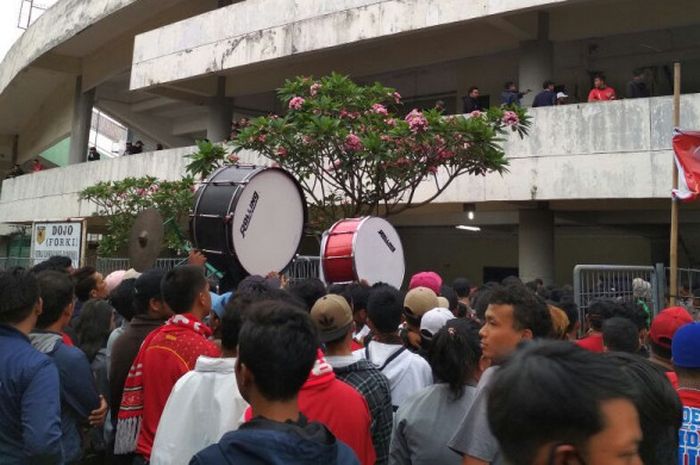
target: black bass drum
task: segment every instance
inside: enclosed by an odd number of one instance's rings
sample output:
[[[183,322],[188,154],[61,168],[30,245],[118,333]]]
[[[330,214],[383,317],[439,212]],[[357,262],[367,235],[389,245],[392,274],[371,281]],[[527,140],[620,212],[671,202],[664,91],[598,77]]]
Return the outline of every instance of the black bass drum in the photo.
[[[211,263],[222,271],[229,271],[236,282],[247,274],[267,275],[271,271],[280,272],[291,262],[299,247],[307,217],[307,208],[304,195],[298,182],[285,169],[247,165],[233,165],[217,169],[196,191],[193,210],[190,222],[190,233],[193,246],[203,252]]]

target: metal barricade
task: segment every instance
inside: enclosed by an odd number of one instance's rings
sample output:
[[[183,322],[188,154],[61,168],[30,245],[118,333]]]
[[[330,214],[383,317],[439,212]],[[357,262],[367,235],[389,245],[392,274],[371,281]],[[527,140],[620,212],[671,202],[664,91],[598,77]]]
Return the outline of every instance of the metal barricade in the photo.
[[[320,278],[320,257],[316,256],[305,256],[297,255],[285,270],[285,273],[288,275],[290,282],[308,278]]]
[[[673,294],[676,296],[676,304],[685,307],[693,316],[695,320],[700,319],[700,269],[686,268],[679,268],[677,278],[678,287]],[[671,290],[664,284],[663,289],[664,304],[666,305],[670,302]],[[670,282],[670,269],[665,267],[663,275],[666,284]]]
[[[98,272],[102,273],[105,276],[114,271],[119,270],[127,270],[131,267],[129,258],[113,258],[97,257],[94,265]],[[158,269],[169,270],[187,262],[187,257],[176,258],[158,258],[155,262],[153,267]]]
[[[640,300],[644,300],[654,315],[664,307],[663,290],[663,281],[659,281],[658,271],[659,267],[648,266],[596,265],[576,265],[574,269],[574,299],[578,308],[580,321],[584,323],[587,310],[591,303],[597,300],[608,299],[620,302],[628,302]],[[637,277],[649,284],[646,295],[635,295],[633,291],[633,282]]]

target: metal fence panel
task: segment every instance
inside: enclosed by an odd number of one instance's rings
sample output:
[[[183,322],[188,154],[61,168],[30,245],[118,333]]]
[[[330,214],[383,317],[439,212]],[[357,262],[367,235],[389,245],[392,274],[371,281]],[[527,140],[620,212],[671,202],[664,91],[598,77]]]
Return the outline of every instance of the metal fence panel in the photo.
[[[579,310],[580,321],[584,323],[588,308],[594,300],[607,299],[623,302],[629,302],[641,299],[645,301],[654,315],[660,310],[663,304],[659,296],[659,286],[657,280],[657,273],[655,267],[649,266],[596,265],[595,265],[577,265],[574,269],[574,298]],[[635,296],[633,289],[633,282],[635,278],[640,278],[649,284],[648,294]]]
[[[32,266],[30,257],[0,257],[0,270],[3,270],[15,267],[20,267],[27,268]]]
[[[302,256],[300,255],[295,257],[288,267],[285,269],[285,273],[288,275],[290,282],[308,278],[320,278],[320,257],[316,256]]]

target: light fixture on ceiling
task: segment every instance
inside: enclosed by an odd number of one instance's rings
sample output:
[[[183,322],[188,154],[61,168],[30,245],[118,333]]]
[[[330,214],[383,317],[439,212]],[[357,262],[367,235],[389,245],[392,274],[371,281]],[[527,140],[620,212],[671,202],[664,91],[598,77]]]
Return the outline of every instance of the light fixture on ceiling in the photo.
[[[462,225],[459,225],[455,226],[456,229],[469,231],[473,232],[477,232],[481,231],[481,228],[477,226]]]
[[[473,221],[475,217],[476,205],[473,203],[465,203],[462,205],[463,211],[464,212],[466,212],[468,220]]]

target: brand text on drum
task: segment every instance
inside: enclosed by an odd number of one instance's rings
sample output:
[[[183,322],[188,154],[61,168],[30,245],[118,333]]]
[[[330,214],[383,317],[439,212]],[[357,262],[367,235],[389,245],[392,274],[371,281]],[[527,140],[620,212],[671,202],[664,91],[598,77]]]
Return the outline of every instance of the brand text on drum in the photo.
[[[240,230],[241,236],[245,239],[245,234],[249,227],[259,199],[259,195],[257,191],[254,191],[245,216],[241,225]]]
[[[391,251],[393,254],[396,250],[396,248],[391,242],[384,231],[379,229],[378,233],[379,235],[387,246]]]

